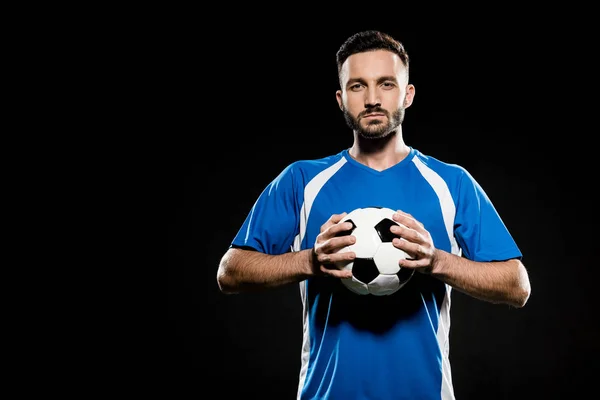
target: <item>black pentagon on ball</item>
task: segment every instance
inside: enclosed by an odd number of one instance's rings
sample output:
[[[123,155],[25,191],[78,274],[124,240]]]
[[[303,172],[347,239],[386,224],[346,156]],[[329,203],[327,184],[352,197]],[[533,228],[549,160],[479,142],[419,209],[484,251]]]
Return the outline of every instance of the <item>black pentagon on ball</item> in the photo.
[[[353,263],[352,269],[352,273],[355,278],[364,283],[369,283],[379,275],[379,271],[376,266],[373,258],[356,258]]]
[[[376,266],[373,258],[358,258],[353,261],[352,273],[355,278],[363,283],[367,284],[374,280],[380,273]],[[414,273],[414,269],[406,268],[400,268],[396,274],[401,284],[407,281],[411,278]]]
[[[382,241],[383,242],[392,242],[393,239],[399,237],[392,233],[389,229],[394,225],[398,225],[396,222],[388,218],[385,218],[379,222],[374,228]]]
[[[401,284],[407,281],[411,278],[415,271],[414,269],[408,268],[400,268],[396,275],[397,275]]]

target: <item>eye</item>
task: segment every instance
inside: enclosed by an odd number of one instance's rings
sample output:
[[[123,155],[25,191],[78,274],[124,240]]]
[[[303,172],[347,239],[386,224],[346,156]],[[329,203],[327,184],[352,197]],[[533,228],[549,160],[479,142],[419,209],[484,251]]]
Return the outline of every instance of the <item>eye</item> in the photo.
[[[382,86],[386,89],[392,89],[396,87],[396,85],[392,82],[387,81],[389,82],[384,82]]]
[[[352,91],[357,91],[361,89],[362,87],[362,85],[358,83],[356,83],[352,85],[348,88]]]

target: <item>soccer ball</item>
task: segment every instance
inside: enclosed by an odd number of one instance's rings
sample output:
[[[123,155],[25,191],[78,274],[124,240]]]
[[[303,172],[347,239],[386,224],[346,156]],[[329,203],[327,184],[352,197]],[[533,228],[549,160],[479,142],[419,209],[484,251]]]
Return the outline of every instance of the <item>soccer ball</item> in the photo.
[[[393,224],[400,225],[391,218],[395,211],[389,208],[373,206],[355,209],[346,215],[339,223],[352,222],[354,227],[350,230],[341,232],[338,236],[353,235],[357,238],[354,244],[341,249],[338,253],[352,251],[356,253],[356,258],[351,261],[336,262],[335,266],[340,269],[349,270],[354,274],[351,278],[343,278],[340,282],[354,293],[362,295],[373,295],[380,296],[393,294],[403,287],[413,277],[414,269],[399,267],[399,259],[411,258],[403,251],[393,246],[392,239],[396,236],[389,230]]]

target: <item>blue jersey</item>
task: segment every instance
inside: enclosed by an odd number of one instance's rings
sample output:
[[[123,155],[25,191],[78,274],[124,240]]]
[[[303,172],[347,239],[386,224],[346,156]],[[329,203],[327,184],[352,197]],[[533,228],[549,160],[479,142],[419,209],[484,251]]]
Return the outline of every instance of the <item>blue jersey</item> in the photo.
[[[290,164],[262,192],[232,243],[236,247],[248,247],[272,255],[312,248],[321,227],[331,216],[363,207],[378,206],[407,212],[421,222],[430,233],[436,248],[477,261],[494,261],[521,257],[521,253],[485,192],[472,176],[460,165],[445,163],[411,148],[408,156],[399,163],[383,171],[374,170],[354,160],[346,149],[335,155],[317,160],[302,160]],[[450,304],[451,287],[428,275],[417,273],[400,291],[388,296],[358,295],[345,288],[339,280],[329,277],[314,277],[300,283],[304,328],[298,394],[298,399],[340,399],[347,400],[400,399],[443,400],[454,399],[449,354]]]

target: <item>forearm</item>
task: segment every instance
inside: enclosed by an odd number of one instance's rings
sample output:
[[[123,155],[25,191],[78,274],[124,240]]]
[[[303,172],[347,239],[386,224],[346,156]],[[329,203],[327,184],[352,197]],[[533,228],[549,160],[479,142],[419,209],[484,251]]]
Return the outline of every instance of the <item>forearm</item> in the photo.
[[[502,303],[517,307],[523,307],[527,301],[530,293],[530,285],[526,269],[518,259],[498,262],[476,262],[436,249],[436,255],[430,274],[462,292],[479,299],[494,303]]]
[[[225,293],[236,293],[274,287],[302,281],[313,275],[312,250],[306,250],[278,255],[269,255],[255,251],[232,248],[228,250],[221,260],[217,274],[217,280],[220,290]]]

